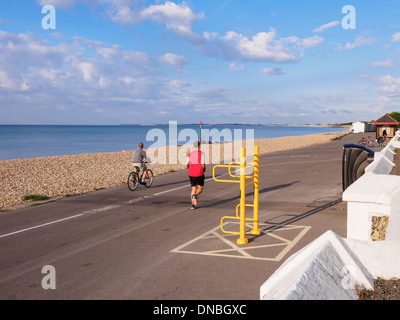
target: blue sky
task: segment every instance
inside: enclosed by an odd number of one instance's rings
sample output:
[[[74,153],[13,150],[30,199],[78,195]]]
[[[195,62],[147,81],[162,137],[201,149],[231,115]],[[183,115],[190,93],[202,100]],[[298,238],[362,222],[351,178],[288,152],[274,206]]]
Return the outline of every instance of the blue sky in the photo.
[[[231,123],[274,124],[319,124],[373,120],[393,111],[400,111],[400,1],[279,0],[164,1],[124,0],[15,0],[0,2],[0,124],[131,124],[166,123],[175,119],[179,123]],[[42,22],[49,12],[41,13],[44,5],[52,5],[55,10],[55,29],[43,29]],[[342,22],[350,12],[341,10],[346,5],[354,6],[355,29],[344,29]]]

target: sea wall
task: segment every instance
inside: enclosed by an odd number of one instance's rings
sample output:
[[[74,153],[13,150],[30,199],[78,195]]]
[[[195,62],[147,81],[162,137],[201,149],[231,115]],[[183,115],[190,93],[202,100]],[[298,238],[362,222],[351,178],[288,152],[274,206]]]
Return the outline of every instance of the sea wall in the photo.
[[[373,279],[380,277],[385,279],[400,278],[400,176],[389,175],[395,165],[393,161],[396,148],[400,148],[400,131],[395,137],[380,153],[376,153],[374,160],[365,170],[365,174],[348,187],[343,194],[343,200],[348,202],[347,219],[347,238],[342,238],[331,231],[329,231],[289,258],[260,288],[260,299],[270,300],[304,300],[308,299],[315,300],[319,299],[330,300],[338,299],[343,300],[358,300],[357,289],[373,289]],[[381,241],[372,241],[373,217],[389,217],[388,224]]]

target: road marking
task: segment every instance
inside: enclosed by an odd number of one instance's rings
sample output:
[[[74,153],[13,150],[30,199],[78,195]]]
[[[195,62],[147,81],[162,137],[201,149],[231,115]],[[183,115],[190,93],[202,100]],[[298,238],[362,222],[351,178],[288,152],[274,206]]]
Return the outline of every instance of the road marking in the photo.
[[[2,235],[0,235],[0,238],[2,238],[16,234],[31,230],[43,227],[49,225],[57,223],[82,216],[85,214],[81,213],[73,216],[61,219],[43,224],[20,230],[10,233]]]
[[[103,207],[90,210],[84,212],[80,215],[94,213],[98,212],[102,212],[106,211],[120,207],[120,205],[111,205]]]
[[[157,193],[152,196],[157,196],[162,194],[170,192],[184,188],[192,186],[189,184],[187,185],[186,185],[179,187],[171,189]],[[205,179],[205,182],[213,180],[213,178],[208,178],[210,179]],[[228,175],[226,174],[222,174],[224,175],[217,176],[217,178],[221,177],[225,175]]]
[[[124,204],[130,204],[138,202],[150,197],[151,196],[145,196],[141,197],[129,200],[129,201],[124,202]]]
[[[275,224],[259,223],[262,236],[257,236],[252,243],[240,246],[236,244],[236,236],[234,239],[232,234],[224,234],[218,233],[219,226],[179,246],[170,251],[176,253],[184,253],[188,254],[212,256],[269,261],[281,261],[286,254],[299,242],[309,230],[311,226]],[[283,231],[287,232],[285,236],[276,234]],[[283,247],[277,254],[276,248]],[[238,225],[236,222],[230,222],[226,223]],[[210,250],[212,244],[216,247]],[[245,224],[251,229],[253,226]],[[291,235],[286,235],[288,230]],[[191,247],[197,250],[190,250]],[[220,240],[215,243],[215,239]],[[225,248],[227,244],[229,248]],[[229,240],[230,237],[233,241]],[[247,236],[252,237],[252,235]],[[270,248],[273,250],[268,250]]]
[[[191,184],[187,185],[171,189],[164,191],[154,194],[154,196],[156,196],[166,193],[181,189],[190,186],[190,185]]]
[[[32,230],[50,225],[62,222],[68,220],[83,216],[84,215],[94,213],[107,211],[113,209],[120,207],[120,205],[111,205],[103,207],[94,209],[86,211],[82,213],[65,218],[53,221],[43,224],[23,229],[17,231],[2,235],[0,235],[0,238],[4,238],[13,235],[31,230]]]
[[[233,250],[235,250],[237,251],[245,257],[250,258],[251,258],[251,255],[249,254],[244,250],[236,245],[232,242],[227,239],[222,235],[217,233],[214,231],[213,230],[212,234],[222,241],[224,242],[233,248]],[[214,252],[213,250],[212,252]]]

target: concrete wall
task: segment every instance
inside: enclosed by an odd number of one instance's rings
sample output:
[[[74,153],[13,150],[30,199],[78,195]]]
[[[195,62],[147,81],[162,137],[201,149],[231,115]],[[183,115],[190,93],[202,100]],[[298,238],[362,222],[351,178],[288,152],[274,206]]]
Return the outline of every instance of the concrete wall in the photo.
[[[394,149],[400,148],[400,131],[395,137],[380,153],[376,153],[374,160],[366,169],[366,173],[351,185],[343,194],[343,200],[348,202],[347,238],[342,238],[330,231],[324,234],[298,252],[291,256],[260,288],[260,299],[271,300],[315,300],[319,299],[328,300],[354,300],[358,299],[355,286],[371,290],[374,278],[381,277],[385,279],[400,278],[400,176],[393,176],[389,175],[393,167]],[[372,216],[385,216],[389,217],[385,241],[371,241]]]
[[[389,223],[386,235],[386,239],[391,240],[400,240],[400,223],[399,219],[400,209],[400,176],[389,175],[395,165],[393,161],[396,148],[400,148],[400,131],[395,136],[381,152],[376,152],[374,160],[365,170],[365,174],[346,189],[343,194],[343,201],[347,201],[348,208],[347,231],[347,238],[367,241],[371,240],[370,236],[373,216],[385,216],[389,217]]]
[[[373,279],[380,277],[385,279],[400,278],[400,241],[385,241],[373,242],[342,238],[333,232],[328,231],[288,259],[260,288],[260,300],[358,300],[356,288],[373,289]]]

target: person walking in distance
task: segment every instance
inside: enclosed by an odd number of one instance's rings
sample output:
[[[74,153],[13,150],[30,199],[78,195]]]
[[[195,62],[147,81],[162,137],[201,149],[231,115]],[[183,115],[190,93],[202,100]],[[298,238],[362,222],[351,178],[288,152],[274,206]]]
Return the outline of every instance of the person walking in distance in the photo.
[[[204,155],[204,152],[200,151],[200,141],[195,141],[193,145],[194,146],[194,150],[188,154],[186,162],[186,166],[188,169],[188,173],[190,181],[192,187],[191,192],[191,201],[192,203],[191,208],[192,210],[196,209],[197,203],[197,198],[199,194],[203,191],[205,178],[204,173],[206,170]]]

